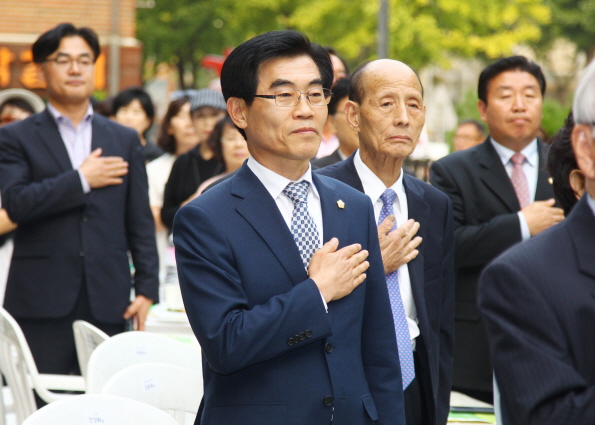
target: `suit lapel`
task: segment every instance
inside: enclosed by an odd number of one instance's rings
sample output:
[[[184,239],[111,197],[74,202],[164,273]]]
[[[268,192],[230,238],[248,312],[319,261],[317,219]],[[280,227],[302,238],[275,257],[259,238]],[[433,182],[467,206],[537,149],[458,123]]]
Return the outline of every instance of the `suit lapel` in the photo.
[[[354,153],[345,160],[338,163],[337,166],[337,179],[349,185],[359,191],[364,193],[363,185],[360,179],[354,164],[354,159],[355,153]]]
[[[424,255],[426,251],[423,241],[428,240],[427,236],[428,223],[430,219],[430,208],[423,198],[424,192],[422,187],[417,183],[415,178],[404,174],[403,181],[407,198],[408,210],[409,217],[420,223],[420,228],[418,233],[423,239],[422,243],[419,248],[419,255],[414,259],[408,263],[408,268],[412,292],[419,322],[422,334],[429,335],[430,333],[428,314],[426,308],[424,286],[424,271],[425,259]]]
[[[111,138],[104,125],[98,120],[96,115],[94,114],[92,121],[92,128],[91,151],[101,147],[105,150],[108,146],[108,151],[106,154],[104,151],[103,155],[109,155],[109,147],[112,142]]]
[[[595,218],[591,209],[587,201],[587,194],[585,194],[579,202],[575,206],[571,214],[567,219],[569,233],[574,244],[580,271],[585,274],[595,279]]]
[[[535,196],[535,200],[545,200],[553,197],[552,193],[553,189],[551,184],[549,181],[549,175],[545,169],[545,151],[546,147],[543,143],[539,142],[538,145],[538,156],[539,160],[538,165],[538,176]]]
[[[307,279],[307,273],[304,267],[295,241],[274,200],[264,186],[245,163],[232,178],[231,187],[232,195],[237,196],[236,210],[255,230],[265,242],[286,271],[292,282],[295,285]]]
[[[50,154],[58,164],[62,172],[72,170],[72,164],[64,143],[59,132],[57,125],[47,109],[38,115],[35,120],[36,127],[35,132],[42,144],[45,145]]]
[[[328,242],[331,238],[336,237],[339,241],[339,248],[345,246],[348,234],[348,223],[347,216],[348,212],[344,210],[350,206],[345,204],[344,208],[340,208],[338,202],[343,201],[336,192],[336,186],[328,179],[322,179],[317,175],[313,174],[313,181],[317,189],[320,196],[323,221],[323,237],[322,244]]]
[[[479,166],[480,173],[479,174],[480,178],[496,197],[502,201],[512,213],[520,210],[520,205],[509,177],[499,156],[488,137],[478,148],[475,152]]]

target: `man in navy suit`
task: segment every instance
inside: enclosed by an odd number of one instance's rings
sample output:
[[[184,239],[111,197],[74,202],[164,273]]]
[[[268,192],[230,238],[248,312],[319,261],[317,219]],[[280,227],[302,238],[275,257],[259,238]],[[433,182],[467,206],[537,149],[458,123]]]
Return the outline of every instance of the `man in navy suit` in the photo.
[[[383,221],[378,229],[385,274],[397,273],[401,298],[406,314],[411,346],[404,349],[414,350],[415,377],[404,390],[407,424],[444,425],[448,417],[453,356],[454,301],[454,240],[451,203],[446,195],[414,177],[404,174],[402,168],[403,160],[413,151],[425,121],[425,109],[422,86],[415,72],[404,63],[383,59],[364,64],[354,72],[349,92],[350,101],[346,104],[346,117],[351,127],[359,133],[360,149],[344,161],[316,171],[321,174],[333,177],[367,194],[373,202],[377,221],[383,208],[383,193],[392,190],[396,195],[393,204],[394,214]]]
[[[576,124],[570,135],[578,166],[585,176],[586,193],[565,220],[531,239],[512,248],[489,265],[481,277],[479,289],[479,304],[486,323],[496,378],[500,391],[502,422],[507,425],[595,424],[595,339],[593,335],[595,322],[595,61],[586,70],[577,88],[573,105],[573,111]]]
[[[333,74],[330,59],[323,49],[295,31],[278,31],[260,35],[235,48],[224,64],[221,81],[228,112],[247,140],[251,157],[234,175],[180,209],[174,221],[174,238],[180,281],[186,310],[203,352],[204,397],[195,423],[203,425],[276,424],[307,425],[405,424],[399,362],[372,207],[366,196],[333,179],[312,174],[309,162],[317,152],[327,111]]]
[[[4,308],[17,320],[24,332],[40,373],[68,374],[78,370],[72,327],[73,320],[87,320],[110,334],[125,331],[125,320],[135,316],[139,330],[143,328],[149,306],[158,300],[158,267],[153,222],[148,201],[147,179],[138,136],[134,132],[93,113],[89,100],[94,88],[94,65],[100,50],[96,34],[88,28],[76,28],[70,24],[62,24],[40,36],[33,46],[33,55],[47,84],[48,106],[46,110],[25,120],[0,129],[0,177],[3,205],[12,221],[19,224],[14,236],[14,251],[8,279]],[[134,261],[135,275],[131,281],[128,251]],[[136,297],[130,304],[130,294],[133,285]]]

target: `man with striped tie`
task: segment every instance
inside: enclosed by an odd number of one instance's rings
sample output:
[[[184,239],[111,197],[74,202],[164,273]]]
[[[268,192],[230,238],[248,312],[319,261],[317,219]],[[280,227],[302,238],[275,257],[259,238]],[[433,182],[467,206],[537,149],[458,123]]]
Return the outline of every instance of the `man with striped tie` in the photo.
[[[403,161],[414,149],[424,124],[426,108],[423,101],[423,88],[415,72],[406,64],[393,60],[383,59],[364,64],[352,74],[346,117],[351,127],[359,133],[360,149],[344,161],[317,171],[342,181],[367,194],[373,203],[389,292],[403,378],[406,418],[408,425],[444,425],[448,417],[452,367],[453,331],[454,264],[453,260],[454,240],[451,202],[447,196],[421,181],[402,172]]]

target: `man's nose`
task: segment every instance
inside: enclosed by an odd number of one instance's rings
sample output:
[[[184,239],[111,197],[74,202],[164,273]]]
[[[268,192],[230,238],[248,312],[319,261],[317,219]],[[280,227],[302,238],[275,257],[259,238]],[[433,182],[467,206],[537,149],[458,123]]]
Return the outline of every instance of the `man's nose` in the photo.
[[[394,125],[398,126],[400,125],[407,126],[409,123],[409,112],[406,104],[403,104],[397,103],[394,110]]]

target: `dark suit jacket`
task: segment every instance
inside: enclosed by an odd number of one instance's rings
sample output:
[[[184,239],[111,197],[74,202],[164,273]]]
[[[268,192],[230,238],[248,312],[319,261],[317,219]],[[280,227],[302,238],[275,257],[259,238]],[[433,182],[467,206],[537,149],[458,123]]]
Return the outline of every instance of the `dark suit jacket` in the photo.
[[[338,162],[342,161],[342,159],[339,153],[339,148],[337,148],[334,152],[327,156],[313,159],[311,162],[314,167],[321,168],[334,164]]]
[[[174,240],[182,294],[191,325],[203,351],[204,399],[195,423],[203,425],[285,424],[290,425],[328,425],[334,415],[334,423],[349,425],[374,424],[404,424],[403,398],[394,329],[370,200],[347,186],[332,179],[314,175],[313,180],[320,195],[323,220],[323,243],[336,236],[341,247],[358,242],[370,252],[367,279],[348,296],[329,303],[327,313],[316,285],[308,276],[291,233],[269,192],[245,164],[234,175],[180,209],[174,221]],[[346,204],[342,210],[337,204],[340,199]]]
[[[494,362],[495,374],[501,394],[502,421],[507,425],[595,424],[595,305],[595,218],[584,196],[566,220],[539,235],[509,250],[487,267],[481,278],[479,298],[480,306],[486,322]]]
[[[120,156],[129,163],[129,171],[122,184],[91,190],[89,194],[84,194],[79,175],[72,167],[68,154],[53,117],[47,110],[25,120],[0,129],[0,177],[3,205],[11,219],[19,225],[14,235],[14,252],[8,279],[4,306],[15,318],[56,318],[65,316],[72,311],[83,283],[86,283],[92,313],[97,320],[107,323],[121,323],[123,314],[130,301],[131,279],[127,251],[130,251],[136,271],[133,283],[137,294],[142,294],[154,301],[158,301],[158,264],[152,216],[149,208],[146,172],[138,136],[132,131],[95,113],[92,123],[92,150],[102,147],[104,156]]]
[[[418,354],[422,363],[421,371],[416,371],[416,376],[431,396],[428,414],[432,424],[445,424],[448,416],[452,374],[454,315],[454,241],[451,204],[449,198],[439,191],[418,179],[405,174],[403,180],[407,198],[409,216],[420,223],[419,235],[424,239],[419,248],[419,255],[408,264],[414,302],[416,307],[423,344],[418,344]],[[316,173],[332,177],[345,183],[362,192],[364,190],[354,164],[352,155],[347,159],[334,165],[316,171]]]
[[[499,254],[522,240],[518,214],[520,207],[512,184],[498,154],[488,138],[484,143],[464,151],[453,153],[432,164],[430,175],[430,183],[450,196],[453,204],[455,235],[455,279],[456,283],[455,304],[455,346],[453,386],[461,388],[486,391],[492,391],[492,371],[487,337],[477,304],[477,286],[480,274],[484,267]],[[553,198],[553,189],[547,180],[548,176],[544,168],[544,145],[540,143],[538,179],[535,200]]]

